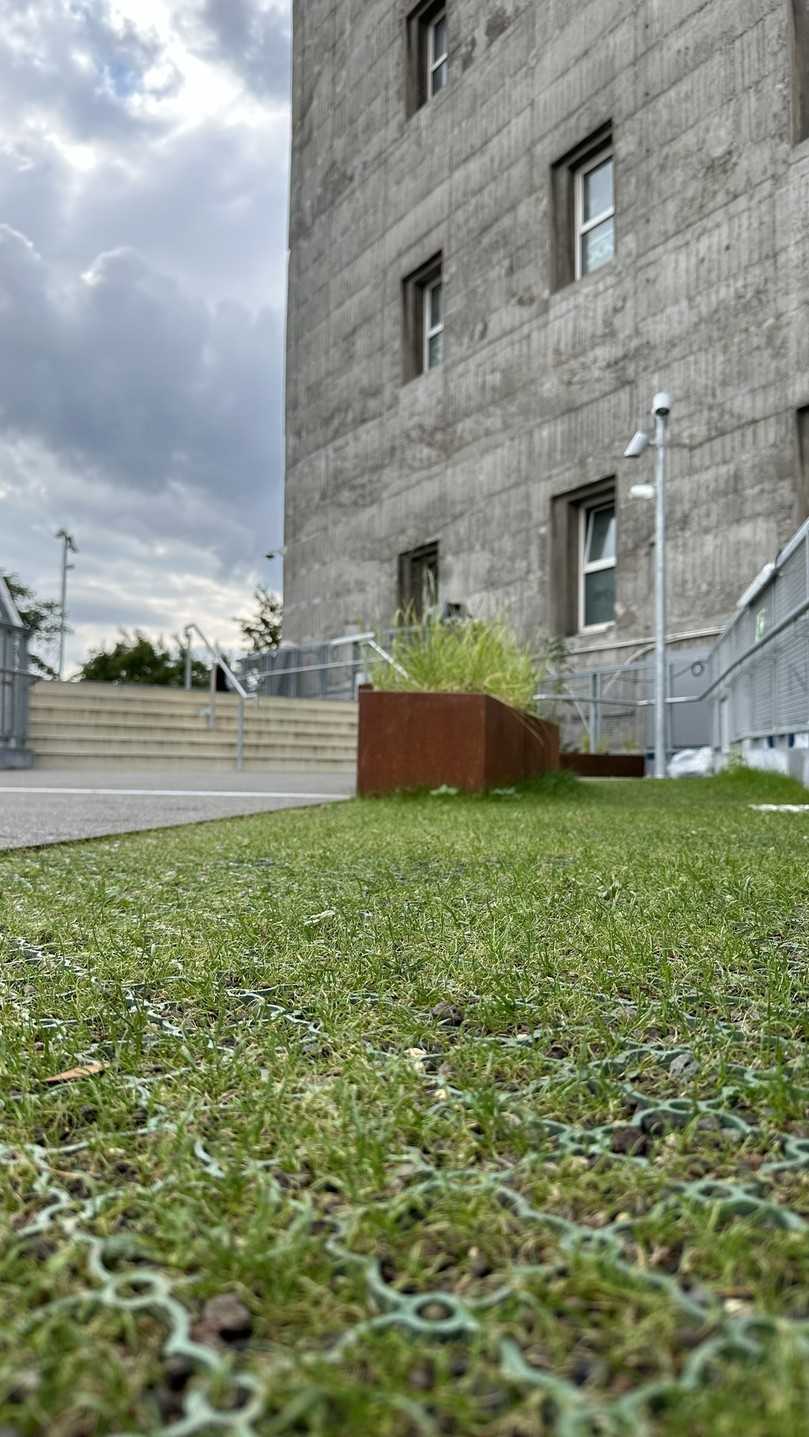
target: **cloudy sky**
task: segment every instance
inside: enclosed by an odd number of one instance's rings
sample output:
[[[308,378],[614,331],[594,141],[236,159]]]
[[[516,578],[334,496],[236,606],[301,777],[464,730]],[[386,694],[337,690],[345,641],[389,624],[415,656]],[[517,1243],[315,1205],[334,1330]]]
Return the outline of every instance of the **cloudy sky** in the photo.
[[[244,609],[257,579],[278,585],[281,574],[262,557],[282,540],[282,363],[289,121],[289,0],[0,0],[0,458],[0,568],[10,569],[48,598],[57,595],[59,548],[53,533],[64,524],[74,532],[80,550],[71,579],[72,662],[126,625],[169,634],[194,618],[224,645],[234,641],[233,615]]]

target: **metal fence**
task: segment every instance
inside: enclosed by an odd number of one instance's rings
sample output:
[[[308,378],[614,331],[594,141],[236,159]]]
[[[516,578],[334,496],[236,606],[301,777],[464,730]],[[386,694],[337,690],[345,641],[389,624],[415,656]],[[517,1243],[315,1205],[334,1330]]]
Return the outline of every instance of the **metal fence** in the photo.
[[[651,752],[654,746],[654,656],[649,654],[615,665],[563,672],[544,685],[537,697],[545,713],[561,724],[564,742],[576,748],[586,747],[590,752],[609,751]],[[700,698],[707,682],[709,652],[707,648],[670,649],[668,657],[668,692],[666,746],[669,753],[710,744],[712,731],[711,701]]]
[[[372,632],[346,636],[334,640],[283,647],[275,651],[249,655],[242,660],[239,667],[240,680],[248,691],[260,697],[352,701],[356,699],[359,685],[367,680],[369,667],[376,658],[395,668],[400,667],[385,647],[400,630],[390,630],[378,635]]]
[[[353,700],[364,672],[364,648],[358,637],[352,636],[341,640],[285,646],[275,651],[249,655],[239,663],[239,675],[247,690],[267,698]]]
[[[723,632],[711,655],[707,691],[714,702],[713,746],[725,752],[744,741],[784,739],[791,743],[809,733],[809,524],[808,520],[772,563],[767,565],[739,602],[736,615]]]
[[[809,750],[809,520],[771,563],[766,566],[739,602],[736,613],[712,648],[671,648],[668,659],[667,751],[711,746],[726,753],[735,746],[760,742]],[[636,653],[626,664],[563,672],[546,680],[538,696],[545,714],[562,722],[567,742],[580,747],[584,738],[591,751],[631,749],[649,752],[653,746],[654,656]],[[274,653],[251,656],[240,667],[245,688],[260,695],[297,698],[353,699],[367,671],[371,650],[392,662],[373,634],[352,635],[336,641],[283,648]]]
[[[654,661],[649,657],[618,665],[554,675],[537,697],[546,716],[561,722],[567,743],[595,751],[606,748],[642,751],[652,748]],[[260,697],[300,699],[355,700],[359,683],[367,679],[374,654],[389,663],[395,662],[385,648],[399,631],[390,630],[376,636],[370,632],[330,641],[285,646],[276,651],[246,656],[239,664],[239,675],[244,688]],[[711,740],[710,706],[694,702],[704,686],[708,649],[673,650],[669,663],[669,750],[708,744]]]
[[[28,652],[28,631],[18,625],[0,620],[0,768],[21,762],[25,759],[28,721],[28,703],[30,682]]]

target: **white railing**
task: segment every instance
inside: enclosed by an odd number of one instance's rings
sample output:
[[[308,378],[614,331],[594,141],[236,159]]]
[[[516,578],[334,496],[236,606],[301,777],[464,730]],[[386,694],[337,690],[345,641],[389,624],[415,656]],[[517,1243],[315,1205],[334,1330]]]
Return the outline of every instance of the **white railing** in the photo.
[[[569,671],[550,676],[535,697],[546,713],[562,723],[568,741],[580,744],[582,735],[590,752],[632,749],[639,752],[653,751],[654,659],[643,654],[647,646],[641,645],[642,658],[635,654],[623,664]],[[707,678],[708,649],[670,649],[667,655],[667,687],[666,748],[669,754],[681,749],[709,745],[712,728],[710,705],[702,693]]]
[[[713,698],[715,714],[714,747],[725,752],[733,746],[751,740],[795,739],[809,734],[809,520],[771,563],[767,564],[739,602],[735,616],[724,629],[712,653],[705,695]]]
[[[21,625],[0,620],[0,768],[4,764],[3,750],[9,763],[19,762],[26,751],[29,693],[31,684],[35,681],[29,670],[28,645],[28,631]]]
[[[219,672],[223,674],[228,685],[238,698],[236,757],[236,769],[240,771],[244,768],[246,703],[255,697],[246,690],[224,657],[207,638],[198,625],[194,623],[185,626],[184,632],[186,640],[185,659],[185,690],[192,689],[192,666],[193,662],[192,637],[195,633],[207,652],[210,665],[210,696],[208,714],[208,726],[215,730],[217,718],[216,710],[217,676]]]
[[[366,678],[367,652],[372,653],[406,677],[405,670],[378,640],[373,631],[339,637],[328,641],[283,646],[276,650],[247,656],[239,664],[242,679],[249,691],[265,697],[354,701],[359,684]]]

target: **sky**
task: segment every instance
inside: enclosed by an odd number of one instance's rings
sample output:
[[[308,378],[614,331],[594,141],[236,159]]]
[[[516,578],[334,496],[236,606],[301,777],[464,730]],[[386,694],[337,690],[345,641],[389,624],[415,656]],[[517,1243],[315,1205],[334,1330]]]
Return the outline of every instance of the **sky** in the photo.
[[[114,642],[121,626],[169,636],[193,620],[225,648],[237,641],[234,616],[247,611],[257,581],[280,587],[280,563],[263,557],[282,543],[282,400],[289,116],[290,0],[0,0],[0,316],[0,568],[15,573],[45,598],[58,598],[60,549],[54,533],[65,525],[79,545],[69,589],[68,673],[93,648]]]

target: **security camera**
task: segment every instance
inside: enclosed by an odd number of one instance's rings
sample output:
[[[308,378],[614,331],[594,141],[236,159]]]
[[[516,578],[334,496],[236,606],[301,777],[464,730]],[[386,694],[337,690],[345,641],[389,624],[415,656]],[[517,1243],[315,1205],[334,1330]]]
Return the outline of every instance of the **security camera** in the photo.
[[[649,446],[651,442],[650,437],[645,431],[638,431],[633,437],[625,451],[624,458],[639,458]]]
[[[666,392],[661,392],[656,394],[653,402],[653,413],[659,417],[667,417],[671,411],[672,405],[672,398],[670,394]]]

